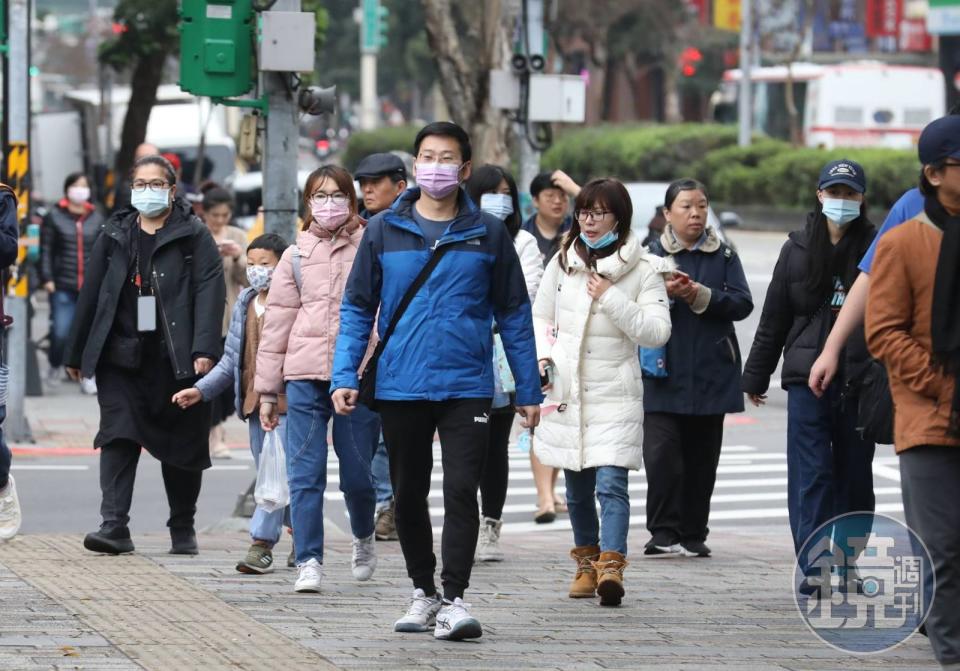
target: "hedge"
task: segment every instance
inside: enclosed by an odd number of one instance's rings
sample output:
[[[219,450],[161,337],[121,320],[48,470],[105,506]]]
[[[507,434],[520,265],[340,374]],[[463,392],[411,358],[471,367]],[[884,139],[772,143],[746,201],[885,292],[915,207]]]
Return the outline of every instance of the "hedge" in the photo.
[[[867,198],[871,205],[886,208],[892,205],[903,192],[916,184],[920,167],[914,151],[877,148],[848,148],[829,150],[793,147],[782,141],[759,137],[749,148],[736,146],[736,129],[730,126],[710,124],[680,124],[676,125],[600,126],[564,132],[543,156],[542,165],[545,170],[562,169],[581,183],[593,177],[611,175],[626,181],[669,181],[685,176],[693,176],[705,183],[713,200],[732,206],[752,204],[807,208],[813,200],[820,168],[831,159],[848,158],[862,163],[867,176],[868,186]]]
[[[349,139],[342,158],[343,165],[351,172],[355,170],[361,159],[370,154],[398,150],[412,152],[415,138],[420,127],[408,126],[400,126],[398,127],[386,127],[372,131],[361,131],[353,133]]]
[[[736,144],[737,130],[729,126],[700,124],[678,124],[680,125],[600,126],[567,132],[561,135],[550,149],[543,155],[542,164],[545,170],[562,169],[580,182],[601,175],[613,175],[626,181],[668,181],[688,172],[707,152]]]

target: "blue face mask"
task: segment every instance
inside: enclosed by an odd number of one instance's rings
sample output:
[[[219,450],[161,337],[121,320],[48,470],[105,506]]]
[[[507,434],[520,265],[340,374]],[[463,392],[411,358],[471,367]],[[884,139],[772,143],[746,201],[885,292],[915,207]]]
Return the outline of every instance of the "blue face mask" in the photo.
[[[861,202],[852,200],[833,198],[824,198],[822,206],[823,214],[841,229],[861,215]]]
[[[514,212],[512,200],[511,196],[507,194],[493,193],[486,193],[481,195],[480,202],[480,209],[491,214],[503,221]]]
[[[581,231],[580,238],[588,248],[595,250],[601,249],[609,246],[618,240],[618,235],[615,230],[611,230],[594,242],[589,240]]]
[[[153,217],[163,213],[170,207],[170,190],[169,188],[158,191],[154,191],[148,188],[141,191],[131,191],[131,204],[143,215],[149,217]]]

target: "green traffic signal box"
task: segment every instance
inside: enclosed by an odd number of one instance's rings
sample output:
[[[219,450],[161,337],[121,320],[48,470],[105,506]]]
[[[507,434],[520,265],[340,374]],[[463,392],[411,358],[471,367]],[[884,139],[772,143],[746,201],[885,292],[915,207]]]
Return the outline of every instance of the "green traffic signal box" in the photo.
[[[256,23],[251,0],[181,0],[179,29],[181,38],[180,85],[182,90],[199,96],[224,97],[242,96],[253,88],[255,75],[252,53]]]

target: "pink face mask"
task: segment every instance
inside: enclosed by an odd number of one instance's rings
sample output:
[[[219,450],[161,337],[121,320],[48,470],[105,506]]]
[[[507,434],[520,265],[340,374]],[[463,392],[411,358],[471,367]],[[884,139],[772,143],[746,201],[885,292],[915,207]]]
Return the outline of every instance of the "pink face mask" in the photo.
[[[321,204],[312,204],[311,209],[312,216],[314,221],[310,226],[318,225],[323,229],[330,231],[336,231],[347,221],[350,215],[350,210],[349,203],[337,204],[330,199]]]
[[[416,181],[422,191],[432,198],[439,200],[447,197],[457,189],[460,183],[459,174],[461,166],[456,164],[422,163],[417,162],[416,167]]]

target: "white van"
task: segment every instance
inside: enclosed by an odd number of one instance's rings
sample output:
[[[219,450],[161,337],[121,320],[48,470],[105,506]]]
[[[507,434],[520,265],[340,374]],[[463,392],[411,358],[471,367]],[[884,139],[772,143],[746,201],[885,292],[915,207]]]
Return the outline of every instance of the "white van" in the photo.
[[[945,114],[945,85],[941,70],[929,67],[892,65],[871,61],[858,61],[832,65],[793,63],[794,96],[802,124],[803,143],[810,147],[876,147],[909,148],[914,146],[924,125]],[[774,138],[789,139],[789,126],[785,97],[787,66],[759,67],[750,71],[753,84],[753,128]],[[724,71],[721,88],[713,97],[714,118],[719,121],[735,121],[741,74],[739,69]]]

